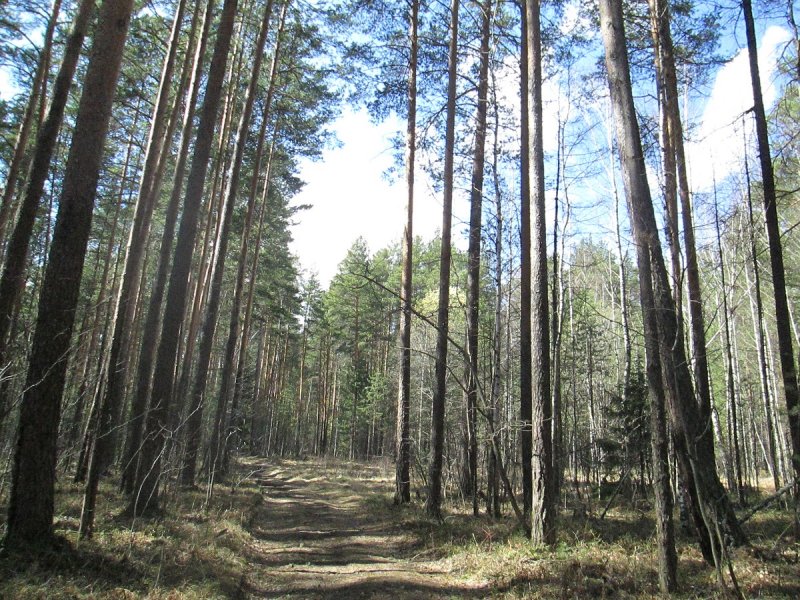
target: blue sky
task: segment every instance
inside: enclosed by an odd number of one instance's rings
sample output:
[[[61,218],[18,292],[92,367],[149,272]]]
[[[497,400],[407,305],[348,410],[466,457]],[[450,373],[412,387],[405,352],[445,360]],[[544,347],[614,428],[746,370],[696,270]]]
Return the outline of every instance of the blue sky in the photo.
[[[340,147],[326,150],[321,161],[302,161],[300,177],[308,184],[294,200],[294,204],[309,204],[313,208],[302,213],[293,229],[294,241],[292,248],[306,273],[316,273],[324,287],[330,281],[349,248],[359,235],[364,237],[373,252],[399,240],[405,220],[406,191],[403,179],[389,181],[382,175],[392,164],[391,138],[397,131],[404,131],[405,124],[394,117],[376,126],[364,112],[347,109],[333,127],[342,142]],[[698,125],[688,144],[691,186],[695,192],[709,191],[714,177],[720,182],[730,173],[741,169],[742,140],[740,115],[753,104],[746,53],[743,49],[716,73],[708,98],[691,106],[688,117]],[[766,104],[771,106],[777,96],[775,64],[780,50],[792,39],[786,27],[770,26],[761,35],[759,57]],[[429,240],[441,227],[441,195],[433,192],[428,177],[418,172],[414,232]],[[545,102],[550,95],[550,110],[545,112],[545,136],[554,136],[556,131],[558,90],[552,85],[545,93]],[[455,244],[464,245],[461,224],[467,216],[466,200],[456,198],[453,230]],[[516,104],[516,82],[510,80],[507,101]],[[609,180],[598,182],[597,189],[606,194],[611,185]],[[608,214],[608,207],[599,207],[600,214]],[[652,176],[651,186],[658,183]]]

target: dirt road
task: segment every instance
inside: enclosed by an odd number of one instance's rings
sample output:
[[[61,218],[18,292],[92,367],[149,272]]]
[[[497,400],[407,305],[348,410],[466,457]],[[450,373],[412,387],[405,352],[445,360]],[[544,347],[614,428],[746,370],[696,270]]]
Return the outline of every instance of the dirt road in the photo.
[[[252,538],[248,557],[249,569],[243,577],[240,589],[244,598],[446,598],[485,597],[488,593],[485,583],[468,580],[451,571],[446,560],[425,560],[420,534],[404,530],[396,509],[387,505],[387,495],[391,490],[391,483],[378,467],[330,465],[322,462],[285,462],[263,466],[255,475],[262,489],[263,501],[254,509],[249,527]]]

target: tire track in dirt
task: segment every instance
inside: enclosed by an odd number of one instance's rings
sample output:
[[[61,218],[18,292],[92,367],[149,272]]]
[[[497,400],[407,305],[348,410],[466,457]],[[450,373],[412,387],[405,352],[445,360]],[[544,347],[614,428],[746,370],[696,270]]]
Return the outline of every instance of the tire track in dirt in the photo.
[[[242,598],[389,598],[396,599],[485,597],[489,592],[484,583],[465,580],[449,570],[445,561],[427,561],[414,558],[413,553],[422,543],[414,534],[401,530],[389,509],[379,510],[369,506],[369,499],[388,494],[392,483],[381,477],[379,467],[341,463],[330,467],[322,461],[281,461],[263,465],[256,477],[262,489],[263,501],[255,510],[250,520],[249,569],[242,578],[240,589]],[[342,468],[348,469],[343,477]]]

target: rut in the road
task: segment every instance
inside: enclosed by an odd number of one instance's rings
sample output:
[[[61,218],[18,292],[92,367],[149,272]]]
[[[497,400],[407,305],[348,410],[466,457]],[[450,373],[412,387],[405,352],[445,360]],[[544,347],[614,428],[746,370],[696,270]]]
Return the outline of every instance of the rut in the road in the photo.
[[[414,558],[414,549],[420,547],[420,542],[412,533],[404,532],[388,506],[385,511],[376,509],[374,499],[387,496],[391,482],[381,478],[377,467],[365,467],[342,476],[340,468],[328,468],[324,463],[284,462],[277,465],[265,465],[258,479],[263,491],[263,502],[255,509],[250,522],[250,532],[253,540],[248,558],[250,567],[241,583],[242,596],[249,598],[423,598],[482,597],[487,591],[483,585],[462,579],[450,571],[445,561],[427,561]]]

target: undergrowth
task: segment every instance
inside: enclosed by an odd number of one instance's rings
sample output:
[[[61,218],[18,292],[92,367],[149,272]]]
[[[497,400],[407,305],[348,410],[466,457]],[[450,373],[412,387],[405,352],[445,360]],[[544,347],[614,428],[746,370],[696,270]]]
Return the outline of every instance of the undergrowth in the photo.
[[[102,483],[94,539],[77,542],[82,486],[69,483],[58,484],[55,532],[66,540],[63,548],[48,554],[0,556],[0,598],[109,598],[196,599],[240,597],[253,545],[253,521],[263,500],[258,474],[277,462],[270,459],[242,460],[230,482],[216,485],[208,505],[205,487],[169,494],[162,517],[132,521],[123,517],[124,501],[111,478]],[[401,507],[393,503],[393,472],[390,465],[312,459],[307,461],[279,461],[288,473],[340,482],[342,493],[359,497],[364,513],[390,535],[402,534],[406,540],[397,559],[437,565],[457,579],[483,582],[481,588],[491,598],[650,598],[658,596],[657,560],[653,521],[649,511],[620,497],[603,517],[564,507],[559,523],[558,543],[552,548],[536,548],[520,533],[513,515],[497,519],[471,515],[471,507],[459,501],[446,504],[442,522],[427,517],[421,498]],[[744,525],[751,546],[732,550],[733,566],[745,598],[800,598],[800,545],[792,539],[790,512],[775,508],[761,511]],[[678,537],[680,598],[723,597],[713,570],[705,564],[695,544],[684,533]]]

